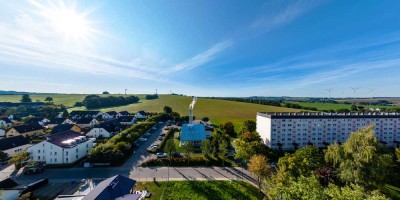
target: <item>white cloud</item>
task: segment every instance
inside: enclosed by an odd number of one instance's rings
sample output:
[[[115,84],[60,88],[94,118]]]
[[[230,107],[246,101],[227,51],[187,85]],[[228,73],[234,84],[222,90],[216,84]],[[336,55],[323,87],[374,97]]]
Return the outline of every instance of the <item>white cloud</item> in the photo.
[[[215,56],[219,54],[234,44],[233,40],[225,40],[214,45],[205,51],[196,55],[193,57],[188,59],[181,63],[176,65],[173,67],[173,71],[185,71],[193,69],[205,64],[211,61],[215,58]]]

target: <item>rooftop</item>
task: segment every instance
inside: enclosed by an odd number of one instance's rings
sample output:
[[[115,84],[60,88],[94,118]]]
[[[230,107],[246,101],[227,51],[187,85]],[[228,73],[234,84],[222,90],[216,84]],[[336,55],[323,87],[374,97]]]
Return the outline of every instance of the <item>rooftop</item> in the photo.
[[[88,140],[86,137],[87,136],[81,135],[81,134],[71,130],[69,130],[64,132],[63,132],[52,135],[50,135],[47,139],[47,141],[63,148],[70,148],[75,146],[80,143],[84,142]]]
[[[77,126],[74,124],[60,124],[56,126],[55,126],[52,131],[52,134],[63,132],[67,131],[72,129],[73,126]]]
[[[181,141],[194,141],[205,140],[206,138],[206,132],[204,124],[183,124],[182,126],[180,138]]]
[[[19,133],[23,133],[39,130],[44,129],[38,124],[24,124],[26,125],[22,125],[11,127],[13,128]]]
[[[105,200],[116,199],[120,197],[122,197],[128,194],[130,194],[133,187],[136,183],[136,181],[126,177],[120,175],[116,175],[103,181],[100,183],[83,198],[83,200],[94,200],[92,199],[101,200]]]
[[[25,137],[21,136],[14,136],[16,137],[5,138],[0,140],[0,151],[2,151],[10,149],[24,145],[29,144],[29,142]]]

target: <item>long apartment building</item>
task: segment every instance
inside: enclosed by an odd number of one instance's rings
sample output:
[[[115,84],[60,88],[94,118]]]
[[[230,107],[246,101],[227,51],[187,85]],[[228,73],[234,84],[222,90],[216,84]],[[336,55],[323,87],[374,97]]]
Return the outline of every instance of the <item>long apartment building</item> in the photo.
[[[375,125],[374,129],[376,136],[379,141],[387,146],[395,146],[400,143],[400,113],[282,113],[269,113],[257,112],[257,131],[260,135],[266,145],[274,149],[282,148],[287,150],[301,147],[313,144],[318,147],[323,147],[335,142],[342,143],[346,141],[349,137],[351,132],[355,132],[361,128],[372,124]]]

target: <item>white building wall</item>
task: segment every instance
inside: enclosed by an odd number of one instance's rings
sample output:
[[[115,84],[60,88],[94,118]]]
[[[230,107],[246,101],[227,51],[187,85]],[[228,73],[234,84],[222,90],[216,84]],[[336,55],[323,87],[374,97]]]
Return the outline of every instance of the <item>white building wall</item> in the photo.
[[[71,148],[62,148],[49,142],[44,141],[33,146],[28,149],[32,161],[44,161],[48,164],[69,164],[74,162],[86,156],[89,151],[93,146],[94,139],[90,138],[88,140],[75,146]]]
[[[0,130],[0,137],[6,137],[5,132],[5,130],[1,129]]]
[[[17,147],[6,150],[3,151],[3,152],[8,154],[9,157],[10,155],[10,157],[15,155],[21,153],[31,146],[31,144],[28,144],[24,145]]]
[[[271,119],[269,118],[257,115],[256,121],[257,123],[257,127],[256,131],[257,131],[262,139],[264,144],[270,147],[271,143],[270,144],[271,138]]]
[[[103,135],[101,136],[107,138],[111,137],[111,135],[108,131],[103,128],[94,128],[90,130],[86,135],[90,137],[94,137],[97,138],[101,135]]]
[[[299,145],[296,147],[302,147],[307,145],[310,143],[318,147],[323,147],[327,144],[330,144],[336,142],[346,142],[349,137],[351,132],[355,132],[361,128],[373,124],[375,125],[374,129],[376,137],[380,141],[386,142],[386,146],[396,146],[395,141],[400,141],[400,118],[386,118],[380,117],[362,118],[364,117],[356,118],[352,117],[346,118],[304,118],[299,119],[297,118],[275,119],[272,116],[271,124],[267,123],[267,117],[257,115],[257,130],[264,141],[269,138],[271,143],[268,146],[275,149],[279,148],[278,144],[282,144],[282,149],[294,149],[293,142]]]

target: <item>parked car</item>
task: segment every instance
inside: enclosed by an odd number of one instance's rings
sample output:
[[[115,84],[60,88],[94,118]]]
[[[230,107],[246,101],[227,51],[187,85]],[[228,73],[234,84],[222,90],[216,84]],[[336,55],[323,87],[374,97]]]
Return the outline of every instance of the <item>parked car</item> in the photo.
[[[161,137],[163,136],[159,136],[157,139],[161,141],[165,138]]]
[[[155,130],[158,128],[154,127],[151,129]]]
[[[166,134],[164,133],[162,133],[159,135],[164,137]]]
[[[167,154],[163,152],[160,152],[156,154],[157,156],[157,158],[163,158],[167,157]]]
[[[44,166],[38,166],[30,168],[25,168],[24,173],[24,174],[28,175],[29,174],[37,174],[42,172],[46,169],[45,168]]]
[[[151,134],[148,132],[143,135],[147,136],[150,136]]]
[[[148,140],[145,138],[141,138],[143,137],[139,138],[139,141],[144,142]]]

